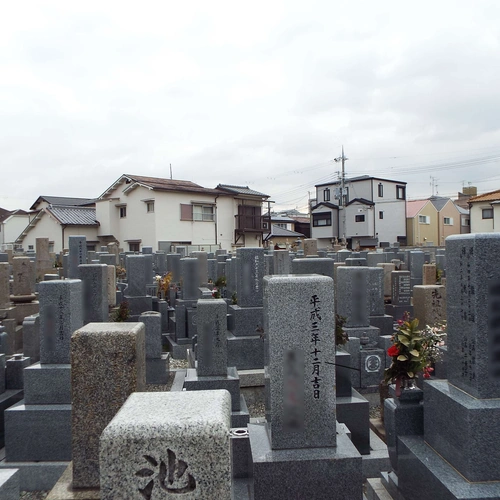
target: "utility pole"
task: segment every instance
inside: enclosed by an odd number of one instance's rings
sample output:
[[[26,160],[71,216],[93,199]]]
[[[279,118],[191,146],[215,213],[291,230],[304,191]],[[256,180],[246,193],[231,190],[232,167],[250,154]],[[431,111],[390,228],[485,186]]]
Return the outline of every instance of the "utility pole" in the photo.
[[[343,211],[341,217],[342,221],[342,238],[345,243],[345,208],[346,204],[345,183],[345,161],[349,159],[345,157],[343,145],[342,146],[342,155],[334,159],[335,162],[342,162],[341,175],[341,189],[339,199],[339,209]]]

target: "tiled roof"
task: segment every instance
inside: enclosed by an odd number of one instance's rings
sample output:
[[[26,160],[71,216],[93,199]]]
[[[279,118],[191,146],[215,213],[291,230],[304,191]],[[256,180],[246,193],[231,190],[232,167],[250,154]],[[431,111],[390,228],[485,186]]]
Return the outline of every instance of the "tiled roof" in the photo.
[[[44,201],[51,205],[77,206],[83,206],[90,205],[95,203],[94,199],[85,198],[63,197],[52,196],[48,196],[40,195],[31,207],[30,210],[35,210],[40,202]]]
[[[391,182],[403,185],[407,185],[407,182],[390,179],[382,178],[366,175],[359,176],[350,178],[346,178],[344,182],[347,184],[351,182],[355,182],[360,181],[373,179],[374,180]],[[338,180],[332,181],[325,183],[315,185],[315,187],[319,187],[331,185],[340,185],[342,181]]]
[[[227,185],[219,184],[215,189],[220,189],[234,194],[238,194],[255,196],[269,198],[269,195],[251,189],[247,186],[241,186]]]
[[[469,210],[462,207],[456,204],[455,205],[457,209],[461,214],[465,214],[466,215],[470,213],[470,211]]]
[[[316,209],[321,206],[324,206],[333,209],[338,209],[339,207],[339,206],[329,202],[321,202],[311,207],[311,211],[315,210]]]
[[[143,184],[154,189],[160,190],[179,191],[199,192],[215,194],[220,194],[215,190],[204,187],[190,181],[159,178],[124,174],[126,177],[141,184]]]
[[[298,232],[289,230],[278,226],[276,225],[272,225],[272,227],[271,234],[267,234],[264,239],[266,240],[270,238],[271,237],[291,237],[289,238],[305,237],[303,234]]]
[[[496,190],[491,192],[476,196],[469,198],[468,202],[470,203],[479,202],[492,201],[496,201],[500,200],[500,190]]]
[[[66,225],[93,226],[99,226],[99,223],[96,219],[96,212],[95,208],[86,207],[64,206],[51,206],[47,207],[47,211],[55,217],[61,224]]]
[[[430,200],[425,199],[423,200],[417,200],[407,201],[406,205],[407,207],[407,212],[406,217],[408,218],[412,218],[416,216],[420,211],[429,201]]]
[[[434,205],[437,210],[437,211],[441,211],[444,206],[450,201],[450,198],[435,196],[429,197],[429,201]]]
[[[8,210],[4,209],[0,207],[0,222],[1,222],[11,215],[11,212]]]
[[[376,204],[372,201],[368,200],[364,198],[354,198],[347,203],[347,207],[348,206],[355,203],[359,203],[372,206]]]

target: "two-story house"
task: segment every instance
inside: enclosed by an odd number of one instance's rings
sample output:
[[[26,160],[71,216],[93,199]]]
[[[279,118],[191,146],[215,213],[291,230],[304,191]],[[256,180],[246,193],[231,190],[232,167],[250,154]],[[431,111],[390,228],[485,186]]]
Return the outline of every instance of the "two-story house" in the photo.
[[[11,211],[1,208],[0,209],[0,249],[5,249],[9,248],[12,249],[18,236],[30,221],[30,214],[23,210],[19,209]]]
[[[242,246],[262,246],[263,240],[262,213],[262,204],[269,196],[246,187],[220,184],[214,189],[206,188],[189,181],[177,180],[124,174],[107,189],[96,201],[96,217],[100,224],[98,236],[101,241],[117,241],[127,251],[138,251],[142,245],[166,249],[180,245],[206,250],[217,247],[229,250]]]
[[[99,224],[96,218],[95,200],[87,198],[77,198],[53,196],[39,196],[30,208],[30,219],[18,236],[15,242],[17,246],[21,246],[26,250],[34,250],[36,246],[36,238],[49,238],[49,250],[58,253],[69,246],[69,236],[76,235],[82,235],[86,236],[88,249],[95,249],[100,242],[96,234]]]
[[[468,202],[470,207],[470,228],[472,233],[487,232],[500,232],[500,190],[496,190],[484,194],[469,198]]]
[[[314,204],[311,208],[311,238],[317,238],[320,246],[330,246],[337,240],[345,240],[350,248],[357,248],[378,246],[379,242],[395,242],[406,243],[406,182],[384,179],[366,175],[345,180],[342,193],[341,181],[316,185],[316,199]]]

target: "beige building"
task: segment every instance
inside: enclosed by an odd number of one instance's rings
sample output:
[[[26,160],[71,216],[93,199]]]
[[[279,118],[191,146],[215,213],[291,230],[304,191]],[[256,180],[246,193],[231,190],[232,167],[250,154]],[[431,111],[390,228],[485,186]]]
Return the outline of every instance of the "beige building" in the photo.
[[[451,199],[445,197],[433,196],[428,199],[420,200],[415,200],[407,202],[407,227],[408,245],[413,246],[427,246],[431,245],[444,246],[446,238],[453,234],[460,234],[468,231],[468,227],[463,227],[464,219],[467,215],[464,210],[457,207]]]

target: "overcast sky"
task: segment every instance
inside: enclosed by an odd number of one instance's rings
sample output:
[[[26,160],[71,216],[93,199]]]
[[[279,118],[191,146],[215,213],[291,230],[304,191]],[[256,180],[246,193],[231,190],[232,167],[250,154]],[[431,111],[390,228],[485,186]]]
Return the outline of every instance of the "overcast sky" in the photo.
[[[98,197],[123,173],[167,177],[172,163],[173,178],[189,180],[211,188],[220,183],[246,185],[270,195],[278,207],[307,207],[308,193],[314,194],[314,185],[337,178],[340,165],[333,161],[345,146],[347,176],[367,174],[408,182],[407,195],[412,199],[432,195],[431,175],[434,179],[434,193],[451,196],[470,184],[485,192],[500,188],[500,2],[496,0],[383,1],[227,1],[43,2],[2,2],[0,13],[0,207],[28,209],[39,195]]]

